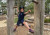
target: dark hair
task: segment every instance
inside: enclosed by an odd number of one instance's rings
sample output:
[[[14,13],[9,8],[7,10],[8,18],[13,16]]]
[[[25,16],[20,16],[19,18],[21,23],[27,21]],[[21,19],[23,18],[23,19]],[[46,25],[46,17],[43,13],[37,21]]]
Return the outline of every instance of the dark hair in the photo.
[[[24,11],[24,6],[20,6],[19,9],[19,11],[23,8]]]

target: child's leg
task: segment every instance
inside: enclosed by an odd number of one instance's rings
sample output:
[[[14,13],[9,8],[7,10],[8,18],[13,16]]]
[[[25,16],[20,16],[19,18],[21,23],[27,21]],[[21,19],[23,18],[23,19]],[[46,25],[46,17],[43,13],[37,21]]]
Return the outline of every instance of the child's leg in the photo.
[[[29,24],[28,26],[27,22],[23,22],[24,25],[29,29],[30,29]]]
[[[18,26],[16,24],[15,28],[16,30]]]
[[[15,32],[18,26],[16,25],[13,31],[14,32]]]
[[[34,31],[30,28],[26,22],[23,22],[23,23],[29,30],[29,32],[34,33]]]
[[[13,31],[14,33],[19,25],[20,27],[20,22],[18,21]]]

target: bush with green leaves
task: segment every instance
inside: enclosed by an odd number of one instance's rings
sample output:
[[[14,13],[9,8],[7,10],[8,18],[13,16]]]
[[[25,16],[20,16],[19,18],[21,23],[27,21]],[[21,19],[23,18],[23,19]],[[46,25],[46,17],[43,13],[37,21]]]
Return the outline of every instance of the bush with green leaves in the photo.
[[[45,17],[44,22],[46,23],[50,23],[50,19],[46,19]]]
[[[7,14],[7,11],[3,11],[4,13],[2,14]]]
[[[26,7],[25,8],[25,12],[28,12],[26,11],[31,10],[30,14],[33,14],[34,12],[34,5],[35,4],[31,3]]]

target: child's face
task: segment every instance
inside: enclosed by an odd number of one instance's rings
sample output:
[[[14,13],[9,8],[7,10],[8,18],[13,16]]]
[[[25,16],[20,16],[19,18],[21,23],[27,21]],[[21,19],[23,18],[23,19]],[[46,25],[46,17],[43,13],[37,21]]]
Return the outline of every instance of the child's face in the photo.
[[[25,10],[23,8],[19,11],[23,12]]]

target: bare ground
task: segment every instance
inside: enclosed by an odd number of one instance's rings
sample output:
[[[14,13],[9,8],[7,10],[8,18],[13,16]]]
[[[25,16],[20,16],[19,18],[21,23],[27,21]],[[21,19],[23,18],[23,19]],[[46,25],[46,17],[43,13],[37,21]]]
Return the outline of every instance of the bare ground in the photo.
[[[7,24],[5,22],[6,20],[4,19],[7,19],[1,16],[0,17],[1,21],[0,19],[0,35],[7,35]],[[14,32],[15,34],[13,35],[28,35],[28,30],[25,26],[21,26],[19,27],[18,27],[16,32]],[[50,31],[44,31],[44,35],[50,35]],[[45,28],[50,28],[50,26],[48,26],[44,25]],[[33,27],[33,29],[34,29],[34,28]]]
[[[24,26],[20,26],[18,27],[16,32],[15,33],[14,31],[15,35],[28,35],[28,29]],[[0,22],[0,35],[7,35],[7,27],[6,23],[2,23],[6,21],[7,20],[3,21],[5,20],[1,21]],[[50,35],[50,31],[44,31],[44,35]],[[43,26],[47,28],[49,27],[50,27],[50,26],[45,26],[47,25]]]

